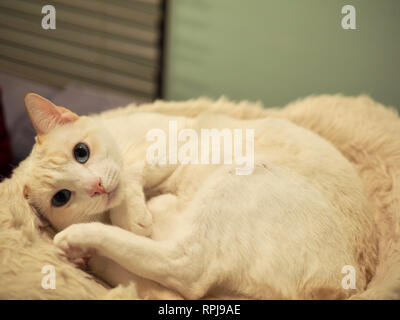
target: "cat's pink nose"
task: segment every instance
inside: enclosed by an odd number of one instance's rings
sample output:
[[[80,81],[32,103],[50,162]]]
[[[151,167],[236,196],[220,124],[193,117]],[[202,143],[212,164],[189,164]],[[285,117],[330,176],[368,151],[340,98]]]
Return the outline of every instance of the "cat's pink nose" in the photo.
[[[107,193],[102,185],[101,177],[93,184],[91,191],[90,190],[89,194],[91,197],[102,194]]]

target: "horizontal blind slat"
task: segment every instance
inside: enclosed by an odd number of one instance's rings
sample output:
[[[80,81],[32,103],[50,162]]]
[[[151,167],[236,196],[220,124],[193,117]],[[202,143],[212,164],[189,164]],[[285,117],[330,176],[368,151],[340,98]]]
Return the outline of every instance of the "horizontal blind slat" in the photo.
[[[136,57],[139,59],[145,59],[148,65],[154,64],[158,57],[158,51],[156,47],[151,47],[136,45],[131,42],[117,40],[102,36],[97,36],[61,27],[55,30],[44,33],[44,30],[41,28],[40,23],[34,23],[27,19],[16,17],[9,13],[0,12],[0,23],[12,29],[16,29],[22,31],[27,31],[30,33],[34,33],[43,37],[60,41],[66,41],[77,44],[84,47],[90,47],[93,49],[99,49],[104,51],[108,51],[112,54],[121,54],[130,56],[134,61]]]
[[[44,67],[55,72],[60,72],[90,80],[99,81],[112,86],[120,87],[125,90],[134,90],[142,92],[150,96],[154,94],[155,89],[155,84],[152,82],[136,79],[112,72],[106,72],[100,69],[90,67],[86,65],[74,63],[57,58],[31,51],[27,54],[27,50],[21,49],[5,43],[0,43],[0,55],[31,64],[38,67]]]
[[[161,0],[95,0],[91,1],[79,0],[74,1],[58,0],[49,3],[44,0],[14,0],[0,2],[0,70],[24,75],[24,69],[27,76],[34,79],[35,74],[42,81],[54,85],[63,86],[70,82],[77,82],[97,86],[148,99],[156,98],[158,90],[160,51],[159,44],[162,15]],[[44,30],[41,26],[41,21],[44,15],[41,13],[42,5],[51,4],[56,7],[56,30]]]
[[[15,74],[19,76],[43,83],[47,84],[51,84],[57,87],[63,87],[72,81],[76,84],[80,84],[81,83],[87,86],[87,82],[82,82],[73,77],[63,74],[51,72],[33,66],[22,64],[18,61],[14,61],[0,55],[0,70],[9,73]],[[123,92],[123,95],[137,99],[139,97],[143,102],[152,100],[151,98],[139,92],[130,91],[128,92]],[[107,91],[116,93],[121,94],[120,89],[108,86],[103,88]],[[102,86],[101,82],[94,87]]]
[[[145,42],[152,43],[156,43],[159,41],[156,29],[153,32],[147,31],[116,23],[99,18],[89,16],[76,12],[72,12],[65,10],[58,10],[56,13],[56,20],[63,21],[72,24],[83,29],[88,28],[86,29],[96,30],[101,29],[105,32],[112,34],[124,36],[128,38],[135,39]],[[4,1],[0,2],[0,7],[3,7],[19,11],[26,14],[37,15],[38,19],[38,23],[40,23],[42,17],[41,12],[42,7],[40,4],[27,2],[18,0],[14,0],[12,1]]]
[[[56,6],[60,4],[73,7],[80,9],[88,10],[93,12],[112,16],[118,18],[124,19],[140,23],[141,24],[152,27],[157,26],[160,21],[160,15],[158,11],[156,14],[151,14],[125,7],[121,7],[114,5],[110,3],[97,1],[77,0],[52,0],[52,4]]]
[[[6,28],[2,26],[0,21],[0,40],[12,42],[31,48],[42,50],[58,55],[63,55],[66,59],[73,58],[82,62],[83,63],[96,64],[102,67],[129,74],[133,76],[141,77],[148,80],[154,80],[157,74],[155,71],[150,68],[124,60],[98,53],[98,52],[74,46],[57,41],[49,40],[45,38],[31,35]]]

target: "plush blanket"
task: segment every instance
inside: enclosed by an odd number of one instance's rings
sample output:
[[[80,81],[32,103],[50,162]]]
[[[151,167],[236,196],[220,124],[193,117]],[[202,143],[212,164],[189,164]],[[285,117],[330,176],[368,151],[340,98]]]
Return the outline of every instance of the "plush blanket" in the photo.
[[[337,96],[316,96],[297,101],[283,108],[264,109],[261,105],[246,102],[236,103],[222,99],[215,101],[200,99],[181,102],[167,102],[159,101],[139,107],[133,105],[105,112],[110,118],[118,115],[139,112],[155,112],[193,117],[203,112],[214,113],[223,113],[239,119],[252,119],[266,117],[283,117],[318,134],[333,144],[354,166],[364,182],[364,188],[374,215],[379,235],[379,259],[374,276],[365,291],[351,298],[358,299],[400,299],[400,241],[399,237],[400,215],[400,119],[395,111],[376,102],[366,96],[354,97]],[[0,185],[0,192],[10,200],[0,205],[0,299],[112,299],[165,298],[159,291],[148,297],[141,297],[133,284],[125,287],[110,288],[68,261],[51,242],[51,233],[38,230],[34,223],[33,215],[28,205],[21,201],[11,201],[17,197],[23,197],[21,190],[22,186],[13,183],[11,179]],[[54,268],[56,282],[49,286],[47,277]]]

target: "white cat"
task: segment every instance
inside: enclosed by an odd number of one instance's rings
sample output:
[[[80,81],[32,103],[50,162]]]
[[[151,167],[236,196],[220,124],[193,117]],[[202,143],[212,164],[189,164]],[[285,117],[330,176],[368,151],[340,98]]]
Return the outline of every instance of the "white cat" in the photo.
[[[140,113],[118,117],[80,117],[35,94],[28,94],[25,99],[26,108],[38,135],[36,144],[26,163],[27,170],[24,193],[32,207],[58,230],[63,230],[54,237],[54,243],[74,257],[95,253],[91,265],[107,282],[115,284],[131,281],[159,284],[187,298],[196,299],[205,297],[282,298],[344,298],[364,289],[374,271],[376,256],[376,242],[372,217],[362,191],[362,185],[352,167],[334,147],[318,136],[285,120],[271,119],[241,121],[222,116],[203,115],[193,119],[146,113]],[[168,122],[173,119],[181,128],[251,128],[255,130],[255,169],[251,175],[236,175],[234,165],[150,165],[146,163],[146,151],[150,144],[145,138],[147,132],[154,127],[168,132]],[[342,267],[352,265],[356,272],[356,290],[348,290],[342,287]],[[108,225],[108,215],[112,225]]]

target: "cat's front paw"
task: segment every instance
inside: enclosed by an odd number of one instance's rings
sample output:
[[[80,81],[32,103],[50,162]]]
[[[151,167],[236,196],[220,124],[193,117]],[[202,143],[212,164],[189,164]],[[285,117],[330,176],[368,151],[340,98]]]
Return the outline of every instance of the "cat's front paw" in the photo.
[[[110,217],[112,224],[121,228],[132,232],[138,235],[149,237],[151,236],[153,226],[152,215],[144,203],[142,204],[133,204],[130,202],[125,202],[118,207],[110,210]]]
[[[84,224],[78,224],[72,225],[60,232],[54,237],[53,242],[56,246],[63,250],[66,256],[73,261],[82,258],[88,258],[92,256],[96,253],[95,245],[96,235],[96,229],[98,229],[100,223],[86,223]]]

